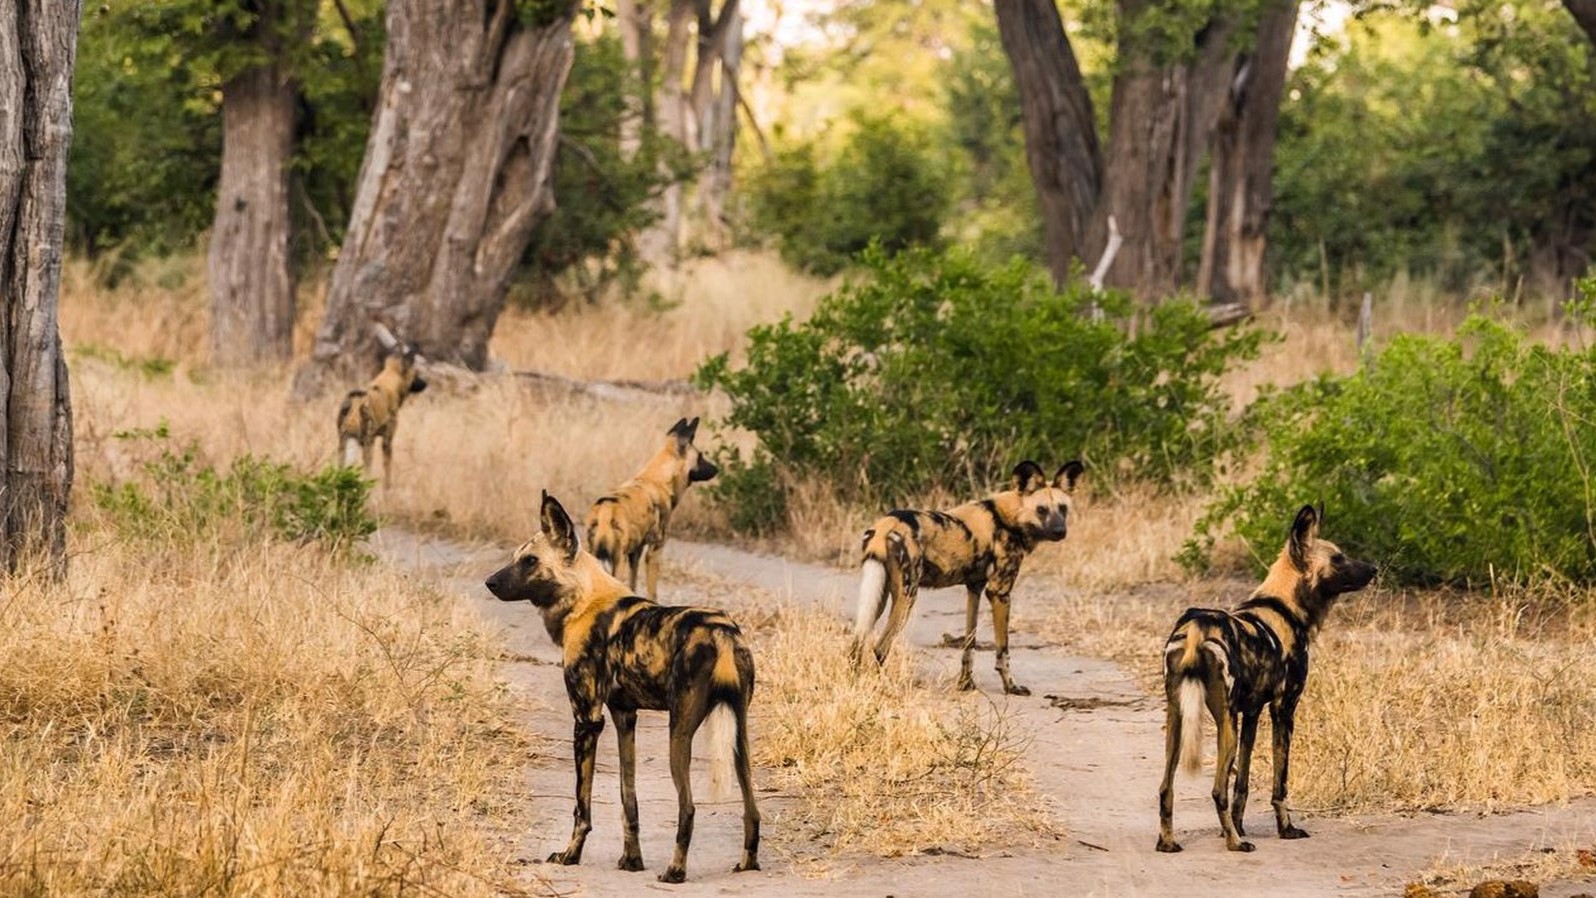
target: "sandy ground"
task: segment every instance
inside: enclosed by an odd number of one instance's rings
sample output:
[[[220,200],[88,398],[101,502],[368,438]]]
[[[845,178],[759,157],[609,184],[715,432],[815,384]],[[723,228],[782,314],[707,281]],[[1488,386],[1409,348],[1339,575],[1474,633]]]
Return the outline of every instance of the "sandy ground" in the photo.
[[[852,856],[825,860],[781,837],[781,808],[793,798],[765,791],[760,802],[766,820],[761,872],[733,874],[741,836],[740,803],[699,801],[687,883],[668,887],[653,879],[671,855],[676,800],[667,770],[664,714],[640,714],[638,784],[645,873],[618,872],[621,836],[614,742],[607,732],[601,741],[594,792],[594,826],[580,867],[553,867],[538,862],[569,837],[574,777],[570,760],[570,721],[556,650],[532,608],[495,602],[480,581],[509,557],[505,548],[470,548],[385,530],[372,540],[379,557],[424,571],[505,632],[505,678],[529,706],[527,725],[553,748],[549,757],[532,760],[527,774],[532,830],[507,846],[526,867],[528,888],[566,895],[638,895],[654,890],[758,896],[1005,896],[1353,896],[1401,894],[1402,885],[1427,867],[1507,860],[1542,847],[1596,844],[1596,799],[1487,817],[1462,815],[1296,818],[1314,838],[1293,844],[1276,840],[1268,797],[1255,794],[1246,819],[1256,853],[1225,852],[1204,776],[1177,780],[1176,834],[1187,850],[1175,856],[1155,853],[1157,783],[1162,769],[1162,710],[1113,662],[1071,655],[1015,633],[1015,679],[1033,689],[1031,698],[1002,697],[989,653],[977,655],[977,686],[1007,709],[1032,742],[1025,755],[1039,791],[1046,796],[1064,837],[1045,845],[995,846],[978,858],[942,854],[892,859]],[[850,616],[856,582],[848,573],[707,544],[670,543],[661,599],[672,604],[704,601],[670,582],[671,565],[693,569]],[[930,676],[948,678],[958,665],[957,650],[938,647],[942,634],[961,627],[963,590],[922,593],[910,633]],[[1596,881],[1542,884],[1544,898],[1596,892]],[[1021,577],[1015,602],[1041,601]],[[758,700],[752,730],[758,739]]]

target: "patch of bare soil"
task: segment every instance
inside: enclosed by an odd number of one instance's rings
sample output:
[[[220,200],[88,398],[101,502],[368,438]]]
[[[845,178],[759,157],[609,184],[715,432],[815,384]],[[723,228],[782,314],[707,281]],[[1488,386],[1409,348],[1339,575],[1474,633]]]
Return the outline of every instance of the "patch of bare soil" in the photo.
[[[1298,810],[1298,821],[1314,838],[1291,843],[1275,840],[1268,795],[1255,795],[1245,822],[1259,849],[1249,855],[1225,852],[1209,794],[1211,776],[1179,779],[1175,822],[1184,853],[1156,854],[1156,790],[1163,760],[1163,710],[1114,662],[1075,655],[1015,633],[1015,679],[1033,688],[1034,697],[1003,697],[988,654],[978,656],[976,701],[995,701],[1031,739],[1025,758],[1063,837],[1024,844],[995,844],[978,854],[929,851],[909,858],[828,857],[780,832],[780,819],[795,798],[767,791],[760,795],[767,828],[760,872],[733,874],[741,831],[739,803],[700,801],[686,885],[664,887],[653,879],[670,855],[676,801],[667,768],[663,714],[640,714],[638,784],[645,874],[617,871],[621,834],[614,746],[608,735],[602,740],[594,792],[594,826],[581,867],[552,867],[538,862],[568,838],[574,779],[570,759],[570,724],[556,651],[531,608],[492,601],[480,581],[509,555],[504,549],[468,550],[445,542],[386,530],[372,544],[383,559],[424,570],[505,630],[505,679],[529,706],[527,726],[554,746],[550,756],[529,763],[526,786],[534,828],[506,846],[527,864],[529,886],[569,895],[638,895],[654,889],[699,894],[801,896],[1176,895],[1360,896],[1397,894],[1425,868],[1479,864],[1549,848],[1596,844],[1596,800],[1485,817],[1462,815],[1323,817]],[[851,574],[717,546],[674,542],[666,549],[668,562],[850,616],[856,585]],[[909,635],[927,679],[952,688],[959,650],[943,645],[943,634],[962,625],[963,590],[922,593]],[[1542,897],[1564,898],[1593,890],[1590,880],[1540,884]],[[667,575],[663,600],[676,603],[703,601],[672,586]],[[1042,587],[1028,590],[1022,577],[1016,603],[1047,601]],[[758,699],[752,733],[759,739]]]

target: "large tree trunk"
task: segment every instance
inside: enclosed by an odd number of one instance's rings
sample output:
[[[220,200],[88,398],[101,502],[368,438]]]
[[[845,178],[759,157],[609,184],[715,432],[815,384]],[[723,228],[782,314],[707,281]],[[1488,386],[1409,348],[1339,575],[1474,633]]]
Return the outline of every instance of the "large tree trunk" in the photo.
[[[72,133],[71,84],[81,6],[76,0],[8,0],[0,5],[0,297],[6,312],[0,319],[0,453],[4,479],[0,491],[0,569],[13,573],[24,563],[42,559],[56,577],[65,571],[65,518],[73,475],[72,426],[68,374],[58,329],[57,314],[63,246],[66,170]]]
[[[1596,44],[1596,0],[1564,0],[1564,5],[1592,42]]]
[[[1086,257],[1086,230],[1096,205],[1101,184],[1101,159],[1091,99],[1053,0],[994,0],[1000,36],[1011,65],[1021,103],[1028,166],[1037,191],[1043,221],[1047,263],[1055,283],[1062,285],[1069,274],[1072,259]]]
[[[742,45],[742,20],[737,0],[725,0],[718,15],[712,17],[710,0],[698,0],[698,26],[697,57],[691,95],[691,145],[708,162],[699,179],[695,193],[695,238],[713,246],[720,244],[726,231],[722,215],[726,195],[730,187],[730,165],[736,130],[735,102]]]
[[[637,85],[636,96],[632,98],[638,108],[629,111],[621,123],[620,148],[625,158],[631,159],[641,147],[641,133],[654,125],[654,103],[652,93],[652,25],[653,13],[652,0],[619,0],[616,9],[616,22],[624,58],[628,64],[628,78]]]
[[[208,260],[212,313],[212,361],[222,366],[247,366],[286,361],[291,357],[295,299],[290,263],[289,166],[293,143],[296,87],[280,58],[283,5],[276,2],[265,4],[253,36],[269,61],[241,71],[223,85],[223,153]]]
[[[558,102],[574,55],[569,23],[578,3],[570,0],[550,24],[522,25],[514,0],[394,0],[388,8],[388,44],[379,100],[348,231],[331,282],[326,313],[310,359],[296,377],[295,393],[307,397],[329,385],[354,383],[368,374],[378,349],[371,328],[380,321],[431,357],[479,369],[486,363],[489,340],[502,307],[510,276],[534,229],[554,208],[551,173],[557,134]]]
[[[687,98],[684,88],[685,69],[696,9],[696,0],[670,0],[667,22],[667,35],[656,104],[659,134],[675,141],[683,147],[688,146],[688,125]],[[638,238],[639,255],[651,266],[674,265],[680,244],[682,209],[682,186],[674,181],[662,190],[658,202],[659,219]]]
[[[1280,104],[1286,79],[1289,53],[1296,26],[1298,3],[1292,0],[1267,7],[1259,23],[1254,49],[1241,60],[1213,137],[1210,170],[1210,187],[1197,293],[1220,303],[1234,303],[1253,311],[1261,306],[1268,292],[1265,251],[1273,188],[1273,158]]]

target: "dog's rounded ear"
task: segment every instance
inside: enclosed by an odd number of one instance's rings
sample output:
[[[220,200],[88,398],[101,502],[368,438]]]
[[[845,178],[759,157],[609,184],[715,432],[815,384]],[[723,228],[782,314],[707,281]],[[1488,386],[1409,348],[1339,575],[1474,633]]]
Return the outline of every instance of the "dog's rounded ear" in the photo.
[[[1024,460],[1014,468],[1011,482],[1014,489],[1022,493],[1029,493],[1042,488],[1048,481],[1042,468],[1033,460]]]
[[[1084,471],[1084,464],[1078,460],[1072,460],[1063,464],[1056,474],[1053,480],[1053,487],[1067,491],[1072,491],[1077,480]]]
[[[563,553],[567,561],[575,559],[579,546],[579,540],[575,526],[561,504],[545,490],[542,494],[541,513],[541,528],[551,544]]]
[[[1317,538],[1321,513],[1312,504],[1302,506],[1292,525],[1288,542],[1288,551],[1293,564],[1300,570],[1306,570],[1309,555],[1314,542]]]

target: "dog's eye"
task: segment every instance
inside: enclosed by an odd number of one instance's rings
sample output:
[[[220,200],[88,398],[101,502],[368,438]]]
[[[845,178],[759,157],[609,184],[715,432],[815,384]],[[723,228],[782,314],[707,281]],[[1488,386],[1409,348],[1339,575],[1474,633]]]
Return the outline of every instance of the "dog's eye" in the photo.
[[[1346,559],[1343,553],[1336,553],[1331,558],[1331,562],[1338,565],[1343,563]]]
[[[537,564],[537,560],[535,556],[525,556],[519,560],[520,566],[524,569],[530,569],[535,568]]]

